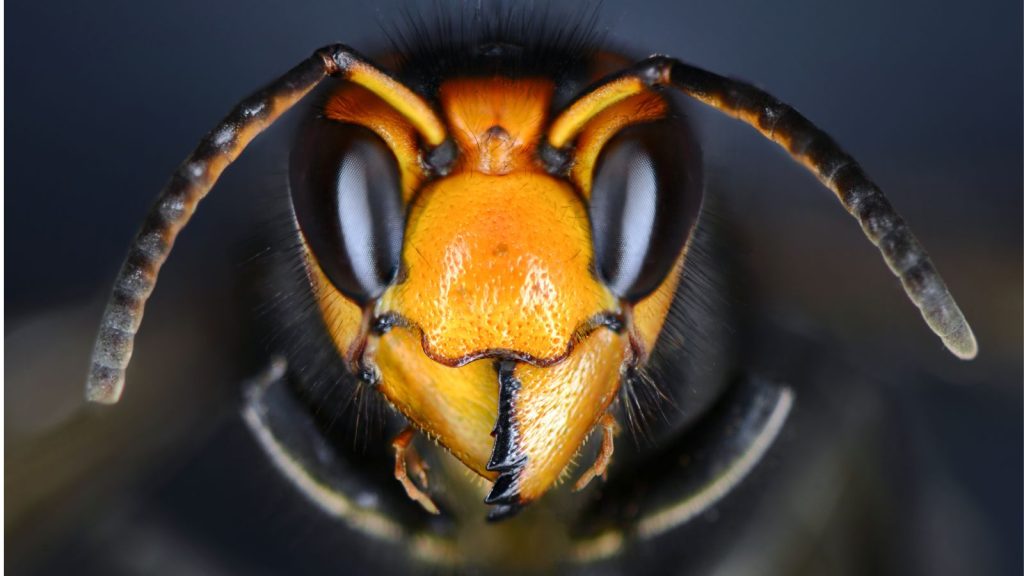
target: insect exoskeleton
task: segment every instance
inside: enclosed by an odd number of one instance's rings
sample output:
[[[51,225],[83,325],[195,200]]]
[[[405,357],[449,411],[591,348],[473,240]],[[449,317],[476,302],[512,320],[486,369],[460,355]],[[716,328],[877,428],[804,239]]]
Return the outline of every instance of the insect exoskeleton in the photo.
[[[290,189],[307,276],[339,363],[377,390],[412,426],[395,438],[396,474],[411,498],[438,512],[423,483],[426,473],[410,444],[414,429],[423,432],[492,485],[486,499],[494,519],[508,516],[551,489],[595,428],[605,435],[598,458],[578,475],[577,488],[607,472],[616,425],[609,411],[624,379],[644,369],[678,289],[703,201],[701,158],[692,133],[671,94],[683,94],[751,125],[815,173],[859,222],[932,328],[955,354],[968,359],[977,353],[973,334],[916,238],[860,167],[831,138],[790,107],[751,85],[721,77],[669,57],[653,56],[631,66],[623,57],[568,44],[525,45],[483,41],[450,47],[443,53],[412,50],[386,71],[345,45],[326,47],[239,105],[200,145],[176,173],[144,224],[117,282],[99,334],[87,391],[93,401],[114,402],[119,397],[142,309],[176,235],[223,170],[259,132],[329,76],[335,79],[317,113],[306,119],[291,156]]]

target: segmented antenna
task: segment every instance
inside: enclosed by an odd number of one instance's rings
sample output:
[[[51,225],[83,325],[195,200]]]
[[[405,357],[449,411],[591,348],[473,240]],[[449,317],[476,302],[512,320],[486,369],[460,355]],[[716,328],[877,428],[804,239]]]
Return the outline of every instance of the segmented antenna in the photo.
[[[269,85],[239,103],[200,143],[174,174],[150,210],[118,275],[100,325],[86,385],[86,399],[105,404],[117,403],[123,390],[125,371],[132,355],[134,338],[143,317],[145,304],[156,284],[158,273],[182,228],[187,224],[198,204],[214,186],[222,172],[233,162],[252,140],[328,76],[340,77],[368,88],[404,114],[430,145],[440,145],[446,137],[443,125],[426,102],[398,82],[369,63],[352,49],[342,45],[333,45],[319,50]]]
[[[625,71],[597,83],[560,114],[549,131],[549,143],[557,149],[567,144],[589,120],[615,102],[654,86],[673,86],[689,96],[753,127],[770,140],[780,145],[818,177],[821,182],[835,193],[847,211],[857,219],[869,240],[878,247],[891,271],[900,279],[906,293],[921,312],[926,322],[952,353],[962,359],[974,359],[978,348],[973,332],[923,247],[878,187],[866,175],[860,165],[827,134],[790,106],[752,85],[723,77],[665,56],[654,56]]]
[[[750,84],[728,79],[669,58],[651,58],[647,65],[667,73],[672,85],[691,96],[753,126],[763,135],[781,146],[816,175],[823,184],[834,192],[846,210],[857,219],[869,240],[880,250],[888,267],[900,280],[907,295],[919,309],[929,327],[941,338],[948,349],[961,359],[972,359],[977,355],[978,347],[974,334],[956,302],[919,241],[876,184],[869,179],[860,165],[827,134],[790,106]]]

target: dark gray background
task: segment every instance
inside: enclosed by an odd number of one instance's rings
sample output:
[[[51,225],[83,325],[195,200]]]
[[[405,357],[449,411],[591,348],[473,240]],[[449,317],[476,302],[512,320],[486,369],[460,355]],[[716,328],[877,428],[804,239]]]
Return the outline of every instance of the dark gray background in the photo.
[[[742,253],[754,272],[752,283],[770,311],[819,325],[873,371],[899,364],[961,384],[966,414],[953,405],[940,409],[957,431],[948,450],[998,539],[1002,566],[1019,561],[1021,460],[1022,7],[1014,0],[968,3],[879,0],[852,2],[730,0],[710,2],[603,2],[601,21],[612,40],[643,53],[668,53],[718,72],[755,82],[792,104],[829,131],[862,162],[924,242],[973,325],[982,347],[978,361],[963,364],[950,357],[926,328],[872,248],[826,190],[750,130],[714,114],[696,110],[710,177],[746,243]],[[77,403],[78,375],[84,375],[89,329],[131,237],[154,195],[195,142],[240,98],[324,44],[339,40],[369,50],[382,45],[378,22],[392,21],[401,2],[22,2],[7,3],[6,321],[7,375],[23,376],[24,386],[5,389],[9,436],[31,438],[62,418],[40,402]],[[148,317],[153,330],[188,311],[192,297],[224,290],[254,248],[244,243],[267,205],[262,192],[283,186],[288,129],[282,126],[261,139],[228,174],[185,233],[166,268]],[[61,331],[65,340],[49,339],[37,320],[76,306],[84,307],[80,332]],[[170,366],[183,361],[140,343],[137,359]],[[45,362],[17,354],[24,344],[55,349]],[[228,323],[215,307],[206,322]],[[41,377],[41,363],[62,376]],[[206,348],[231,345],[213,339]]]

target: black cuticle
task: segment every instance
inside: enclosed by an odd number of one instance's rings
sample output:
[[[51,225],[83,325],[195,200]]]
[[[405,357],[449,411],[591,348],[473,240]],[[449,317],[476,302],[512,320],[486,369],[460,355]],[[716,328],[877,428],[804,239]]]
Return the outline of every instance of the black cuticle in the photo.
[[[385,313],[375,318],[372,322],[371,329],[374,335],[380,336],[385,334],[397,325],[403,324],[401,318],[397,315],[393,313]]]
[[[361,365],[358,375],[359,379],[366,384],[374,387],[378,385],[380,380],[379,371],[374,367],[365,365]]]
[[[453,140],[449,138],[437,146],[426,152],[423,157],[423,161],[430,173],[437,176],[445,176],[450,173],[457,157],[458,150]]]
[[[620,334],[625,330],[625,320],[621,314],[609,313],[600,318],[600,324],[614,332]]]
[[[573,152],[571,148],[556,148],[545,141],[540,144],[538,148],[538,154],[541,162],[545,170],[550,174],[558,176],[563,176],[567,175],[572,164]]]

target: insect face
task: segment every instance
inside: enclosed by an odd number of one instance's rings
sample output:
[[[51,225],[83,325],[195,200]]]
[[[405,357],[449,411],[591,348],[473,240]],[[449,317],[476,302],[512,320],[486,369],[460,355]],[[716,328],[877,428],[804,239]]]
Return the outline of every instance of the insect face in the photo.
[[[622,371],[641,362],[656,340],[684,262],[683,248],[696,220],[701,198],[699,158],[683,122],[668,119],[669,103],[655,93],[638,94],[596,121],[575,155],[587,159],[566,172],[552,174],[538,152],[549,124],[554,86],[550,79],[498,77],[483,79],[453,79],[440,85],[441,118],[458,152],[443,176],[433,176],[416,163],[423,152],[410,145],[411,126],[392,114],[385,122],[365,113],[388,106],[369,91],[345,85],[330,96],[322,115],[311,119],[291,164],[293,196],[317,299],[338,352],[361,371],[374,374],[381,393],[419,429],[435,438],[470,469],[495,483],[487,502],[512,508],[540,497],[561,475],[616,396]],[[365,172],[364,149],[352,143],[363,142],[380,164],[378,172]],[[387,251],[403,239],[394,221],[404,213],[405,231],[400,258]]]

